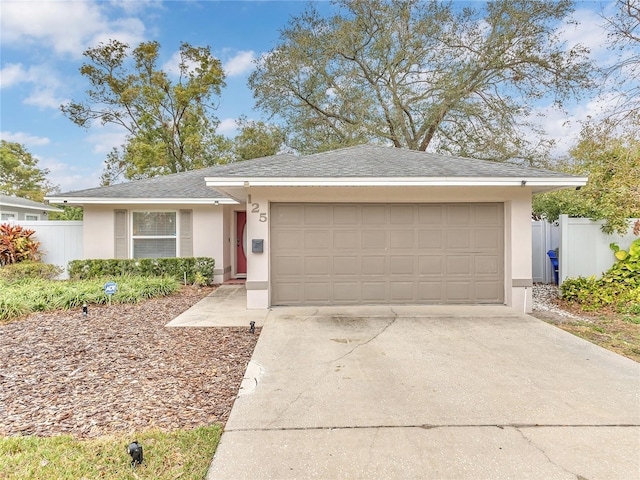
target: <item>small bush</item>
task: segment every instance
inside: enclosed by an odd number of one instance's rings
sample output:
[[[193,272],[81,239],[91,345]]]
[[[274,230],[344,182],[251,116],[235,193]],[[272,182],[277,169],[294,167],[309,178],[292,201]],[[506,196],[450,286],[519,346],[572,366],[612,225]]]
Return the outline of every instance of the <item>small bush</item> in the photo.
[[[63,271],[62,268],[52,264],[46,264],[29,260],[23,262],[7,265],[6,265],[0,269],[0,278],[1,278],[10,282],[19,281],[25,279],[46,279],[48,280],[57,278]]]
[[[146,276],[169,276],[179,281],[194,283],[196,279],[196,274],[200,274],[205,280],[205,284],[210,285],[213,281],[215,263],[214,259],[207,257],[189,257],[185,258],[105,259],[76,260],[69,262],[68,270],[71,278],[76,279],[88,279],[106,276],[131,275]]]
[[[0,224],[0,266],[8,265],[18,263],[27,260],[39,261],[41,257],[39,250],[40,242],[35,241],[31,237],[35,232],[34,230],[26,229],[19,225]]]
[[[195,286],[203,286],[207,284],[207,281],[204,275],[200,272],[196,272],[196,273],[194,277],[194,282],[193,282]]]
[[[569,301],[579,303],[583,310],[594,310],[612,305],[617,311],[633,313],[640,310],[640,239],[633,241],[628,252],[620,249],[617,245],[611,244],[616,260],[613,266],[598,280],[594,276],[586,278],[582,277],[565,280],[561,286],[562,297]]]

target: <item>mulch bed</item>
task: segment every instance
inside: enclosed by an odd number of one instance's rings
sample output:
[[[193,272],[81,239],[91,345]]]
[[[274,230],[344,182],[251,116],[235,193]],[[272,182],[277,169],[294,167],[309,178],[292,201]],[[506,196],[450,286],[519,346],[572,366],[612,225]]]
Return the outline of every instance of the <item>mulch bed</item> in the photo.
[[[27,435],[47,436],[67,434],[82,438],[153,428],[172,430],[226,422],[260,332],[250,334],[248,328],[165,328],[167,323],[213,290],[184,287],[179,294],[150,300],[134,305],[90,306],[88,317],[84,318],[79,310],[38,313],[0,327],[0,436]]]

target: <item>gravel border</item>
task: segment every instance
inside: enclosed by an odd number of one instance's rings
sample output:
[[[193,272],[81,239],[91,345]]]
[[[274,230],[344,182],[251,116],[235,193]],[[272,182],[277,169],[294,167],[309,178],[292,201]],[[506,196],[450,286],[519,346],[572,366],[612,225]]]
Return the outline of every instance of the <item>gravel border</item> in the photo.
[[[561,308],[558,303],[559,293],[559,287],[554,284],[534,284],[532,289],[533,307],[533,316],[562,322],[571,321],[589,321],[589,318],[585,316],[580,316]]]

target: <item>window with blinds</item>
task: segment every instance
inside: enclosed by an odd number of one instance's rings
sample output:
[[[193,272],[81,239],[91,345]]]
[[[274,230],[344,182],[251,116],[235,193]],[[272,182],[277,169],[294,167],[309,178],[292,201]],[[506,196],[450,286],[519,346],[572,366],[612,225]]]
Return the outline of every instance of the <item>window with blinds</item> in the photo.
[[[132,228],[133,258],[151,258],[176,257],[177,245],[177,225],[176,212],[132,212]]]

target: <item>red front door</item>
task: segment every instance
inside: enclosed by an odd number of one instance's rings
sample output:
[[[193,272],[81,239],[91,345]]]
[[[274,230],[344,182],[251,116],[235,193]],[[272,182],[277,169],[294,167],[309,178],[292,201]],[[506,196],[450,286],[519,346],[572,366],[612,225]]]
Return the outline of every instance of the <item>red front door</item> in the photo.
[[[246,212],[236,212],[236,273],[239,275],[246,275],[247,269],[247,262],[245,250],[246,244]]]

